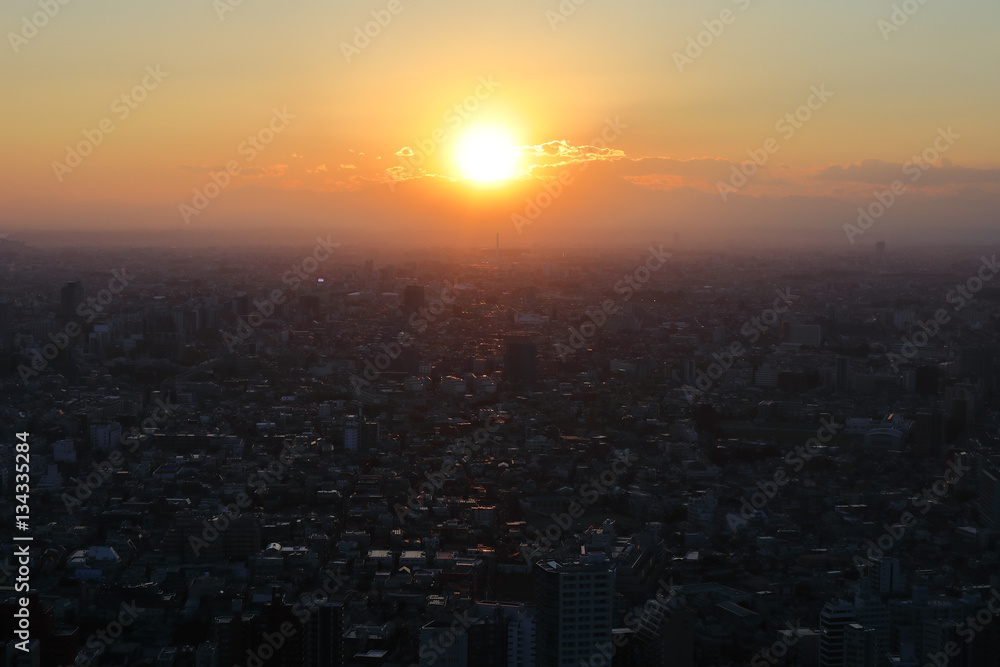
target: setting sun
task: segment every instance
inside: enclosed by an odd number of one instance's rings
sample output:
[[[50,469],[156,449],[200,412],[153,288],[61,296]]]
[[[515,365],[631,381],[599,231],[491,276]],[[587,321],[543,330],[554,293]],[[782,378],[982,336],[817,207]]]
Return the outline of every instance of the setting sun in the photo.
[[[456,165],[463,178],[480,182],[489,183],[510,179],[518,173],[519,157],[516,145],[510,134],[498,128],[477,128],[467,133],[459,140],[455,155]]]

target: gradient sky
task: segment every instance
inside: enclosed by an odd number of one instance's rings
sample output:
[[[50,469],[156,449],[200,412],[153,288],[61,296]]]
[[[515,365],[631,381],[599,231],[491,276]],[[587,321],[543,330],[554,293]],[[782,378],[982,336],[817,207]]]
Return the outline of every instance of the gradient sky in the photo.
[[[392,2],[377,0],[176,0],[165,2],[127,0],[6,0],[1,6],[4,121],[0,126],[0,228],[14,230],[33,228],[235,229],[314,226],[444,241],[454,234],[514,233],[525,241],[681,234],[691,237],[774,235],[848,244],[844,228],[899,178],[907,189],[857,242],[967,237],[997,241],[1000,184],[1000,49],[995,44],[1000,5],[993,0],[837,0],[691,0],[479,1],[397,0],[400,11],[348,60],[343,47]],[[485,124],[505,129],[520,148],[521,166],[517,179],[487,187],[465,181],[449,156],[464,134]],[[718,185],[771,138],[773,153],[742,188],[722,198]],[[204,209],[186,219],[180,209],[232,160],[241,169]],[[959,135],[915,181],[904,170],[907,160],[933,146],[941,128]],[[104,122],[114,127],[72,171],[53,166]],[[832,92],[790,136],[775,124],[823,87]],[[560,173],[572,181],[527,225],[516,223]],[[294,116],[269,143],[251,151],[243,141],[272,123],[276,108]],[[148,78],[148,67],[168,74],[130,109],[115,101]],[[475,95],[483,79],[500,83],[456,124],[452,109]],[[680,71],[676,59],[698,35],[707,46]],[[435,151],[419,168],[401,156],[423,143]],[[48,3],[58,8],[36,33],[24,25]],[[622,128],[603,150],[593,142],[615,118]],[[725,10],[728,20],[716,37],[704,31]]]

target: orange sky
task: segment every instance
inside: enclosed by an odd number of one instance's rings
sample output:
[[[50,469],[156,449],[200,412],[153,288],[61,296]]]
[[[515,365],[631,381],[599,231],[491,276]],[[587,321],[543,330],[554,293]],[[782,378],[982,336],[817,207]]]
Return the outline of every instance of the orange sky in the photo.
[[[429,242],[506,230],[527,242],[568,238],[643,238],[681,231],[692,237],[771,236],[849,244],[845,228],[897,183],[899,193],[863,240],[930,238],[959,229],[993,240],[1000,178],[997,73],[1000,57],[991,28],[1000,16],[997,4],[973,0],[919,4],[911,15],[893,9],[894,2],[850,0],[827,5],[753,0],[686,1],[514,0],[500,6],[466,2],[397,0],[332,3],[324,1],[186,0],[162,4],[104,0],[100,3],[10,0],[0,10],[9,45],[4,53],[4,108],[0,228],[233,229],[324,226]],[[503,137],[504,147],[487,141],[469,159],[470,136],[486,128]],[[487,184],[470,181],[478,166],[503,180]],[[454,155],[466,145],[465,169]]]

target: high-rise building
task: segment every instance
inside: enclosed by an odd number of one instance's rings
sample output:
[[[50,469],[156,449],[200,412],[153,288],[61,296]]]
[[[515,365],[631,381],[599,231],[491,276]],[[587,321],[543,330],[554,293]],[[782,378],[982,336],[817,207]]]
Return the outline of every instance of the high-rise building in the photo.
[[[11,331],[11,304],[4,300],[0,300],[0,336],[4,336]]]
[[[216,648],[216,665],[223,665],[241,664],[246,660],[247,652],[256,649],[255,638],[261,636],[259,620],[254,614],[238,614],[216,617],[212,624],[212,640]]]
[[[871,592],[883,595],[905,593],[905,581],[898,558],[884,557],[869,564],[866,573],[866,582]]]
[[[60,305],[59,314],[60,318],[68,320],[78,317],[77,313],[77,309],[84,301],[84,289],[82,284],[79,280],[67,282],[60,290]]]
[[[534,342],[523,336],[518,336],[507,339],[504,356],[504,378],[509,381],[516,382],[529,382],[535,379],[537,347]]]
[[[538,591],[537,642],[536,660],[539,667],[577,667],[581,664],[588,664],[597,656],[604,656],[611,646],[612,632],[612,602],[615,589],[615,573],[603,552],[583,554],[575,560],[545,561],[537,563]]]
[[[843,661],[841,665],[853,667],[878,667],[878,644],[876,638],[876,631],[872,628],[867,628],[857,623],[849,623],[843,629]]]
[[[356,415],[348,415],[344,422],[343,435],[343,446],[345,451],[357,451],[360,444],[360,421]]]
[[[938,392],[940,371],[938,367],[934,366],[918,366],[916,369],[915,382],[915,390],[917,394],[925,396],[935,396]]]
[[[822,608],[820,616],[820,638],[819,667],[844,667],[844,636],[846,626],[857,621],[854,606],[845,600],[830,601]]]
[[[343,638],[345,619],[341,602],[323,601],[309,608],[310,614],[306,625],[305,642],[305,659],[303,663],[305,667],[334,667],[343,664]]]
[[[425,294],[426,290],[425,286],[419,285],[409,285],[404,288],[403,299],[403,311],[409,313],[416,312],[426,305],[426,298]]]
[[[663,601],[655,599],[645,602],[636,629],[636,640],[641,665],[645,667],[694,667],[694,625],[696,614],[675,601]]]
[[[851,385],[851,367],[850,358],[845,356],[839,356],[836,361],[836,374],[835,378],[836,386],[836,391],[841,394],[846,394],[850,393]]]
[[[420,667],[431,667],[435,665],[451,667],[467,667],[471,664],[469,660],[469,636],[467,631],[456,632],[448,622],[433,620],[422,627],[420,631]]]
[[[914,454],[918,457],[934,457],[940,455],[943,442],[944,426],[942,415],[938,411],[932,412],[923,411],[917,413],[914,422],[911,432],[914,440]]]
[[[90,445],[96,449],[104,451],[110,450],[118,447],[121,441],[122,430],[120,422],[115,421],[103,423],[88,423],[88,440]]]
[[[935,619],[925,623],[923,627],[923,647],[924,655],[931,656],[939,656],[947,662],[942,663],[937,659],[930,659],[931,664],[945,664],[951,667],[972,667],[973,649],[963,635],[963,628],[966,633],[969,629],[965,623],[952,619]],[[990,662],[984,664],[995,664],[997,656],[993,655]]]
[[[195,656],[195,667],[220,667],[217,661],[217,647],[215,643],[210,641],[200,643],[197,648]]]
[[[979,475],[977,506],[980,522],[984,527],[994,530],[1000,529],[1000,474],[995,470],[989,469],[984,467]]]

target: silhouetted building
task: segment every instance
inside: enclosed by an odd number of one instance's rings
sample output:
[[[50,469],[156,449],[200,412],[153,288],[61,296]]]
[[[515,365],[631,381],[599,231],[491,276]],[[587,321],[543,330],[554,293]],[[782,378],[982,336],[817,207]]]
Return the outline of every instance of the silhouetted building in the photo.
[[[60,318],[68,320],[78,318],[77,309],[84,301],[84,289],[81,281],[70,281],[60,289],[60,305],[59,314]]]
[[[258,646],[257,638],[263,637],[259,627],[259,619],[252,614],[236,614],[234,615],[216,617],[212,624],[212,640],[216,646],[217,665],[221,666],[239,664],[246,664],[248,653],[254,654]]]
[[[872,628],[866,628],[857,623],[850,623],[844,629],[844,665],[849,665],[853,667],[877,667],[882,663],[878,658],[878,644],[876,640],[876,631]]]
[[[635,635],[632,639],[637,655],[629,656],[634,660],[628,664],[642,665],[644,667],[694,667],[694,622],[697,616],[692,610],[684,608],[680,605],[655,599],[648,601],[643,605]]]
[[[933,412],[923,411],[917,413],[911,431],[914,443],[914,454],[919,457],[934,457],[940,454],[944,436],[944,422],[940,412]]]
[[[338,667],[344,663],[343,654],[343,635],[345,628],[345,617],[341,603],[329,601],[321,601],[308,608],[310,615],[306,623],[305,644],[305,659],[303,663],[305,667]]]
[[[415,312],[426,305],[425,287],[421,285],[409,285],[404,288],[403,299],[403,310],[406,312]]]
[[[537,347],[534,342],[523,337],[518,337],[507,340],[504,356],[504,376],[506,380],[514,382],[531,382],[536,376],[536,363]]]
[[[846,394],[850,393],[851,387],[851,367],[850,358],[845,356],[839,356],[836,361],[836,375],[835,379],[836,387],[836,391],[841,394]]]
[[[980,473],[979,477],[977,507],[981,526],[995,530],[1000,529],[1000,473],[994,470],[984,468]]]
[[[915,386],[915,390],[917,394],[925,396],[933,396],[938,393],[939,377],[940,373],[938,368],[934,366],[920,366],[916,369]]]
[[[604,655],[612,645],[612,604],[615,587],[615,574],[603,552],[581,556],[578,560],[544,561],[537,564],[538,589],[537,646],[536,664],[540,667],[577,667],[581,664],[590,664],[595,657]]]
[[[842,667],[848,663],[844,663],[845,639],[845,632],[848,625],[856,621],[855,609],[851,604],[845,601],[829,602],[822,608],[820,616],[820,640],[819,667]]]

